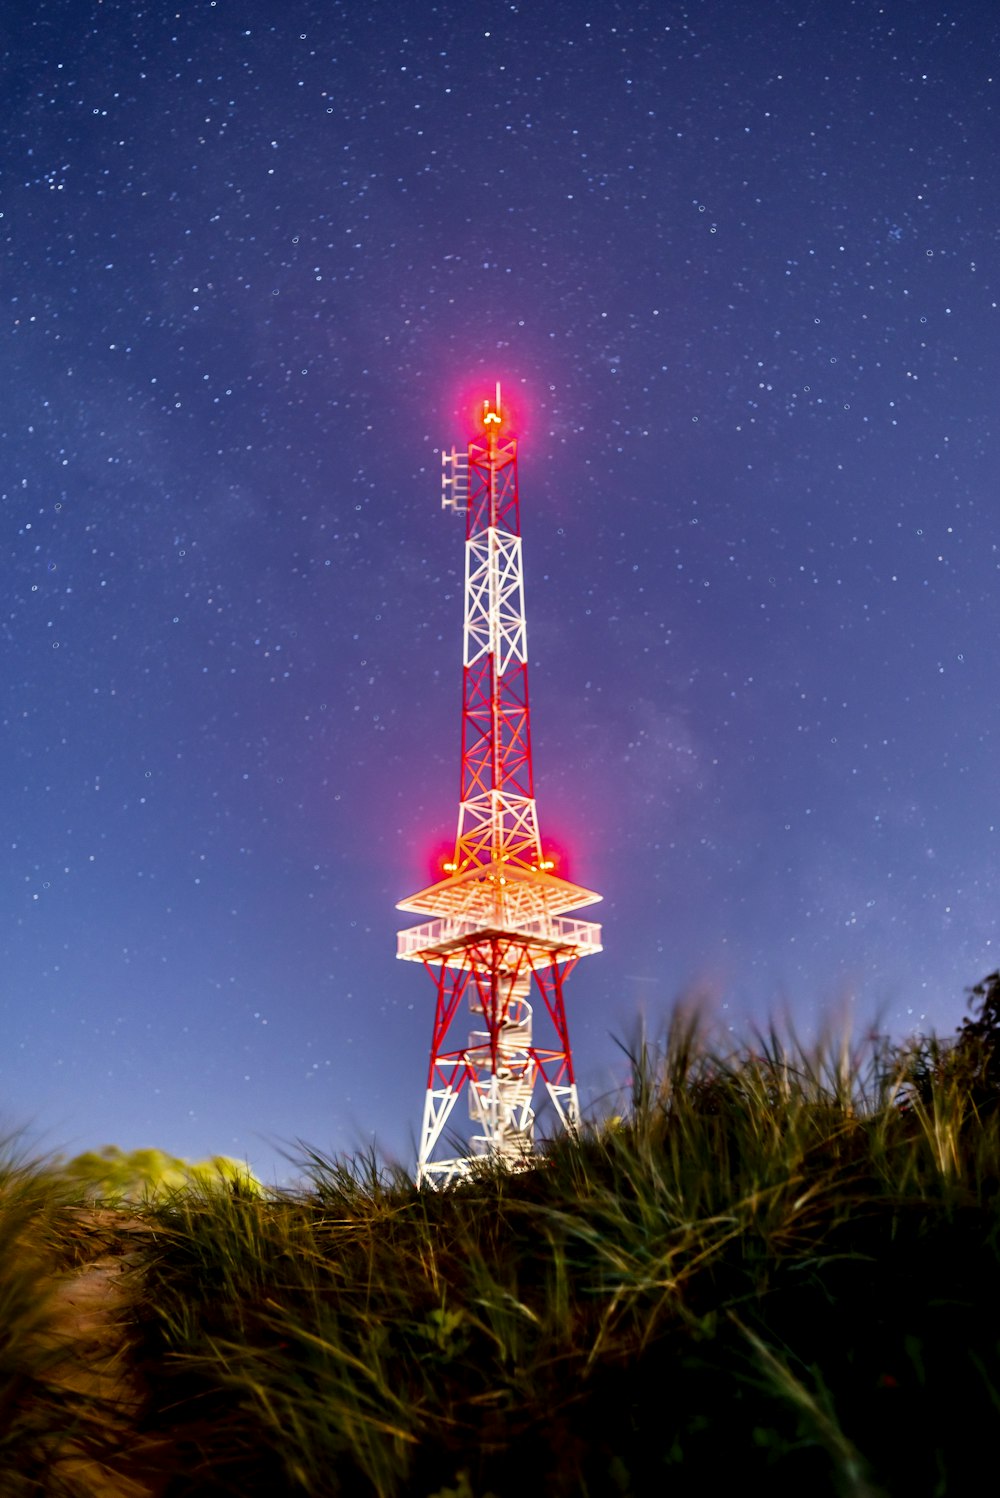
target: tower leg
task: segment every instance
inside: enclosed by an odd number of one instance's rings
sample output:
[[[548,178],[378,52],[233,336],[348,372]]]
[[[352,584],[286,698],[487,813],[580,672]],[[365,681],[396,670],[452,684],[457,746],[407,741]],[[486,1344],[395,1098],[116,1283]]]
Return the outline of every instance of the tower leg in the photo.
[[[425,967],[435,984],[437,993],[428,1078],[418,1154],[417,1185],[433,1177],[449,1179],[463,1166],[460,1160],[433,1162],[432,1158],[462,1090],[471,1075],[464,1053],[445,1053],[442,1048],[471,976],[468,967],[454,968],[443,965],[438,969],[426,962]]]
[[[563,993],[563,983],[576,964],[576,958],[562,964],[554,960],[548,965],[536,965],[534,971],[535,979],[556,1033],[559,1048],[545,1051],[537,1050],[533,1052],[538,1065],[538,1070],[561,1124],[568,1134],[574,1135],[578,1132],[580,1119],[578,1093],[574,1072]]]
[[[431,1157],[438,1144],[460,1094],[462,1084],[461,1080],[457,1087],[450,1084],[437,1088],[429,1087],[426,1092],[416,1178],[418,1186],[443,1175],[448,1179],[455,1174],[461,1162],[456,1161],[432,1162]]]

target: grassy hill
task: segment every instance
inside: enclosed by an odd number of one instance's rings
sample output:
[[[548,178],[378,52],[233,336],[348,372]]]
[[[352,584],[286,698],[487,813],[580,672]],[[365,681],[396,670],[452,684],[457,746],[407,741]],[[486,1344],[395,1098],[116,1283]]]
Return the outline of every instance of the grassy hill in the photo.
[[[752,1485],[773,1495],[926,1495],[972,1492],[993,1461],[1000,1420],[1000,1134],[990,1033],[894,1053],[872,1042],[860,1055],[828,1045],[809,1053],[768,1038],[722,1058],[681,1018],[662,1045],[634,1056],[632,1106],[517,1173],[486,1168],[450,1191],[420,1190],[373,1159],[339,1163],[308,1155],[299,1191],[272,1195],[234,1179],[197,1179],[163,1200],[98,1215],[102,1254],[119,1255],[126,1294],[117,1312],[133,1381],[127,1418],[93,1389],[67,1389],[46,1328],[56,1287],[87,1262],[88,1220],[67,1204],[59,1174],[10,1163],[0,1196],[0,1469],[26,1475],[2,1492],[59,1492],[66,1436],[149,1492],[173,1495],[397,1494],[463,1498],[512,1495],[701,1494]]]

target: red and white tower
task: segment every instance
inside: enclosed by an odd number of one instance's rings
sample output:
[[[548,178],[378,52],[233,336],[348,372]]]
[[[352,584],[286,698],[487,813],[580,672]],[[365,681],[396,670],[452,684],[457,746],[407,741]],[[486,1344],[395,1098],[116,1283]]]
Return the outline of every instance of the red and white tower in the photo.
[[[431,918],[398,934],[398,958],[422,963],[435,984],[436,1004],[418,1162],[418,1180],[445,1182],[468,1171],[471,1154],[521,1162],[534,1150],[535,1097],[544,1086],[562,1126],[572,1132],[578,1123],[578,1101],[564,1002],[564,981],[580,958],[602,950],[600,926],[564,914],[600,900],[600,895],[557,876],[540,838],[532,772],[516,437],[506,431],[498,384],[494,401],[483,401],[481,430],[464,449],[443,454],[444,505],[466,513],[466,562],[460,807],[454,853],[440,881],[399,902],[398,908]],[[468,1151],[457,1153],[451,1115],[464,1089],[474,1130]]]

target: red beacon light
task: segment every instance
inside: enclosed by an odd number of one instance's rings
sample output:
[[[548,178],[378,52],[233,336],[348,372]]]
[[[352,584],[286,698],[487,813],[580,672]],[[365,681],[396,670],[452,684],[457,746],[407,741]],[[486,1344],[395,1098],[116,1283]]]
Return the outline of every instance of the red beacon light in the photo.
[[[540,873],[550,875],[560,879],[565,879],[567,875],[568,858],[566,849],[561,842],[546,839],[546,843],[541,852],[541,856],[535,866]]]
[[[495,399],[491,406],[489,398],[485,398],[483,402],[483,414],[482,419],[484,427],[487,431],[498,428],[502,424],[501,405],[501,388],[499,380],[496,385]]]

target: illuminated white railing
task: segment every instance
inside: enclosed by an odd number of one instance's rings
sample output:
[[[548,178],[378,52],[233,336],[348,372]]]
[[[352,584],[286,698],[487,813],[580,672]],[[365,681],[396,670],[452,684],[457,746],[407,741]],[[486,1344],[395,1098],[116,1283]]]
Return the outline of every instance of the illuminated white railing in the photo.
[[[601,926],[595,923],[552,916],[544,916],[526,920],[509,922],[501,928],[504,934],[538,940],[544,943],[581,949],[589,953],[601,950]],[[397,957],[403,959],[417,957],[424,952],[455,945],[470,937],[484,932],[482,920],[444,917],[399,932],[397,939]]]

